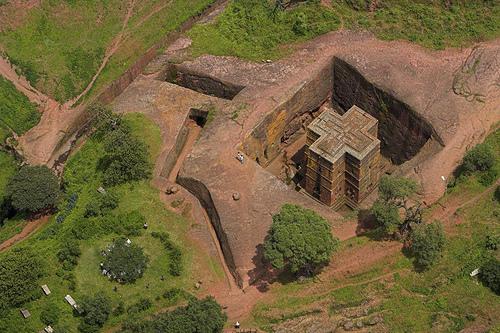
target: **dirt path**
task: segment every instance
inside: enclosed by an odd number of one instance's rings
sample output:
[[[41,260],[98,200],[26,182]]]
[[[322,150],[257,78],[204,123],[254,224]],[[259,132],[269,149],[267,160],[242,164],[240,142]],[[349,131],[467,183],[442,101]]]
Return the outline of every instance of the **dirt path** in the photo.
[[[37,231],[49,221],[49,216],[45,216],[33,221],[29,221],[20,233],[17,234],[0,244],[0,253],[6,250],[15,244],[20,242],[32,234]]]
[[[91,81],[83,91],[76,97],[66,102],[65,105],[68,109],[76,105],[79,101],[82,98],[90,91],[101,73],[103,71],[110,59],[119,48],[124,37],[127,26],[130,18],[132,17],[134,8],[136,4],[136,0],[129,0],[127,7],[127,12],[122,23],[122,28],[121,30],[108,47],[105,53],[105,55],[101,64],[97,71],[94,75]]]
[[[45,112],[49,111],[53,109],[59,109],[62,107],[58,102],[34,88],[26,78],[20,75],[18,75],[11,63],[6,59],[0,56],[0,76],[1,76],[13,83],[17,90],[24,94],[32,103],[39,105],[41,112]]]

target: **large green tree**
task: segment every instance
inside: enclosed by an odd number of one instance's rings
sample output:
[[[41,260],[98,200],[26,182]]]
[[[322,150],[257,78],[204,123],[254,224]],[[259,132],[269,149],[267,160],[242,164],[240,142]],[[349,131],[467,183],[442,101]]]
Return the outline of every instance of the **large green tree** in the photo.
[[[12,205],[18,210],[33,213],[52,208],[56,205],[60,192],[58,179],[50,169],[45,166],[25,166],[18,171],[10,180],[7,186],[7,193],[12,201]]]
[[[417,185],[415,181],[401,177],[387,176],[383,176],[380,181],[379,188],[379,198],[374,204],[372,208],[372,212],[376,220],[385,230],[389,234],[394,234],[396,231],[405,237],[411,230],[412,226],[422,223],[422,213],[421,204],[411,198],[417,190]]]
[[[42,260],[38,254],[28,248],[22,248],[13,250],[0,257],[0,312],[10,307],[17,307],[41,295],[38,281],[43,275],[43,264]]]
[[[110,245],[104,252],[104,260],[102,268],[106,270],[110,274],[111,278],[121,283],[134,283],[138,278],[142,277],[147,266],[148,260],[141,247],[135,244],[129,242],[124,238],[120,238]]]
[[[149,161],[149,153],[146,145],[132,135],[130,130],[126,125],[122,124],[118,129],[110,131],[105,137],[104,142],[105,156],[101,163],[104,169],[104,183],[107,185],[116,185],[131,181],[146,179],[151,175],[152,167]]]
[[[323,218],[313,211],[296,205],[285,204],[279,213],[273,216],[273,221],[268,236],[265,241],[264,246],[264,256],[277,269],[288,269],[292,272],[298,274],[312,275],[320,268],[329,262],[331,255],[338,245],[338,240],[332,236],[329,223]]]
[[[445,244],[445,235],[441,223],[436,221],[430,224],[423,224],[415,227],[411,235],[411,242],[410,249],[415,258],[415,264],[422,269],[426,269],[436,262],[441,255]]]

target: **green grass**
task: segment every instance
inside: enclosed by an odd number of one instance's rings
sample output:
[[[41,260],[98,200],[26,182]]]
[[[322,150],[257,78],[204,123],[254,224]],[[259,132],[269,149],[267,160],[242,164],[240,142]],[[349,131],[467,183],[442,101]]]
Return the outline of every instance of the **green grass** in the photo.
[[[496,38],[500,32],[500,23],[498,19],[500,12],[500,7],[492,1],[458,1],[447,10],[442,1],[426,0],[422,1],[404,0],[389,0],[381,1],[381,8],[371,14],[364,10],[356,10],[347,4],[353,1],[339,0],[333,0],[334,9],[341,16],[346,28],[368,30],[374,32],[379,38],[387,40],[407,40],[432,49],[441,49],[445,47],[460,47],[484,40]]]
[[[37,124],[40,119],[40,114],[37,110],[37,107],[28,100],[27,97],[18,91],[13,84],[2,77],[0,77],[0,143],[4,141],[11,131],[14,131],[16,134],[21,135]]]
[[[4,221],[0,226],[0,243],[1,243],[21,232],[28,222],[24,219],[14,217],[16,218],[9,219]]]
[[[102,231],[106,224],[95,224],[89,238],[79,241],[82,253],[76,267],[71,271],[64,270],[56,257],[61,241],[69,237],[73,225],[80,221],[86,205],[102,182],[102,174],[97,168],[98,162],[103,153],[102,144],[95,139],[89,139],[81,149],[70,158],[66,166],[64,176],[66,195],[79,194],[76,206],[67,215],[64,221],[58,225],[55,216],[40,232],[14,247],[30,246],[44,258],[47,274],[40,280],[40,284],[48,284],[53,293],[49,296],[44,296],[25,305],[33,315],[28,319],[23,321],[17,309],[12,309],[0,321],[0,331],[35,332],[43,328],[39,318],[41,310],[48,304],[54,303],[61,311],[61,318],[57,328],[65,328],[70,332],[76,332],[79,319],[73,316],[70,308],[63,298],[68,292],[78,301],[84,295],[96,293],[104,293],[110,296],[114,307],[122,300],[126,307],[143,298],[149,298],[153,303],[153,308],[141,313],[137,317],[145,317],[163,308],[174,305],[171,301],[160,296],[170,288],[181,288],[195,294],[194,283],[199,279],[223,279],[225,275],[219,276],[221,269],[206,253],[199,253],[186,237],[191,225],[190,221],[166,209],[164,203],[160,201],[159,192],[146,181],[130,183],[107,189],[117,194],[120,198],[120,204],[112,213],[117,214],[126,214],[133,211],[139,211],[144,217],[150,228],[142,231],[141,235],[130,237],[131,241],[143,247],[150,260],[143,277],[133,284],[123,285],[110,281],[99,273],[99,264],[102,260],[99,252],[118,235]],[[133,134],[142,139],[150,149],[152,162],[159,154],[161,140],[159,128],[150,120],[140,114],[129,114],[124,116],[124,120],[132,129]],[[182,250],[183,272],[178,278],[169,274],[169,257],[160,241],[150,236],[153,231],[169,233],[171,240]],[[116,326],[129,316],[125,314],[117,316],[113,315],[107,323],[105,329]],[[200,265],[210,266],[202,277],[198,272]],[[71,285],[67,276],[74,276],[75,289],[71,291]],[[60,206],[66,208],[66,199]],[[164,282],[160,279],[163,274]],[[112,290],[116,285],[117,291]]]
[[[291,49],[284,46],[312,38],[318,35],[341,28],[369,30],[383,40],[408,40],[433,49],[441,49],[445,47],[460,47],[476,42],[497,37],[500,32],[500,6],[495,6],[493,2],[463,1],[447,10],[440,1],[385,0],[380,2],[381,6],[374,14],[364,9],[356,10],[352,3],[361,3],[365,1],[341,0],[333,0],[331,9],[315,4],[307,4],[273,15],[273,6],[258,0],[233,0],[223,13],[213,24],[197,24],[188,34],[193,39],[192,52],[195,56],[203,54],[230,55],[253,60],[274,59],[287,55]]]
[[[126,8],[123,1],[113,0],[104,2],[96,0],[82,2],[78,1],[53,0],[44,2],[38,7],[31,9],[27,18],[20,26],[7,30],[0,34],[0,42],[11,62],[18,66],[33,86],[37,87],[59,101],[65,101],[77,95],[87,85],[99,66],[104,54],[105,49],[112,39],[121,29],[121,22],[125,14]]]
[[[148,18],[145,22],[141,22],[140,18],[146,15],[155,5],[163,3],[163,1],[157,0],[154,1],[150,0],[141,4],[142,7],[129,23],[128,30],[130,33],[129,38],[123,41],[122,45],[113,56],[99,77],[90,93],[90,97],[112,81],[116,79],[122,74],[141,56],[151,47],[162,40],[167,34],[178,29],[182,24],[191,17],[201,13],[206,7],[214,2],[214,0],[193,0],[189,1],[181,0],[173,0],[164,8]]]
[[[127,10],[126,1],[116,0],[103,1],[99,0],[80,1],[53,0],[45,1],[38,7],[31,9],[25,20],[15,27],[10,27],[0,34],[0,44],[9,58],[21,71],[34,86],[61,102],[66,101],[78,95],[90,82],[102,61],[106,50],[115,36],[121,31],[124,18]],[[175,0],[168,2],[160,0],[137,1],[126,29],[126,36],[121,45],[104,70],[91,94],[93,95],[123,73],[148,49],[163,38],[167,33],[175,30],[187,19],[203,10],[212,0],[195,0],[191,1]],[[162,5],[166,6],[153,15],[149,15]]]
[[[204,24],[196,25],[188,34],[193,40],[192,52],[196,56],[207,53],[217,55],[231,55],[253,60],[275,59],[287,54],[287,50],[279,48],[282,45],[309,39],[318,35],[338,28],[340,24],[339,16],[332,11],[316,4],[300,6],[290,11],[278,12],[276,16],[272,16],[272,6],[263,1],[257,0],[234,0],[213,24]]]

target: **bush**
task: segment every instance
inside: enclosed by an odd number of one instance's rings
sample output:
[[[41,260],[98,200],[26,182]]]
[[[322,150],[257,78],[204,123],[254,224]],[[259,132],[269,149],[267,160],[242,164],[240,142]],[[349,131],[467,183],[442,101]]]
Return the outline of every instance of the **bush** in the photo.
[[[273,220],[269,234],[264,243],[264,255],[266,259],[270,261],[274,268],[279,269],[288,269],[294,273],[299,273],[309,275],[313,274],[321,267],[329,262],[331,255],[338,245],[338,240],[333,237],[331,233],[330,226],[327,221],[313,211],[295,205],[285,204],[279,213],[273,216]]]
[[[110,299],[106,294],[98,293],[93,296],[83,296],[81,301],[79,304],[82,320],[78,328],[82,332],[94,332],[98,331],[100,327],[102,327],[109,317],[112,308]]]
[[[32,213],[41,211],[55,206],[57,202],[59,194],[59,185],[57,177],[53,174],[51,170],[45,166],[25,166],[19,170],[17,174],[13,176],[7,186],[7,192],[11,199],[13,205],[17,210],[30,212]]]
[[[485,171],[490,170],[493,166],[495,161],[495,157],[491,149],[488,145],[484,144],[479,144],[472,149],[468,151],[464,157],[461,167],[463,173],[467,174],[471,173],[475,171]]]
[[[60,310],[56,304],[54,303],[49,303],[44,306],[40,314],[40,320],[46,325],[52,325],[52,326],[58,323],[60,314]]]
[[[112,224],[112,228],[115,233],[120,235],[131,236],[137,236],[141,234],[141,231],[146,221],[145,217],[138,211],[134,211],[124,214],[120,214],[109,221],[108,223]]]
[[[113,315],[115,316],[119,316],[125,313],[125,309],[124,302],[122,301],[120,301],[116,308],[113,311]]]
[[[500,186],[497,186],[495,191],[494,193],[494,197],[496,201],[500,203]]]
[[[138,301],[127,308],[127,313],[130,314],[138,313],[144,311],[145,311],[151,308],[153,304],[150,299],[146,298],[143,298],[139,300]]]
[[[142,277],[147,266],[148,260],[141,247],[131,243],[129,245],[124,237],[117,240],[113,243],[103,252],[104,260],[102,268],[107,271],[112,279],[122,283],[134,283],[138,278]]]
[[[99,162],[104,171],[104,183],[109,186],[121,184],[132,181],[147,179],[151,175],[152,167],[149,161],[149,153],[146,145],[133,136],[127,126],[123,125],[118,128],[108,133],[105,138],[104,143],[105,157]]]
[[[106,215],[110,211],[114,209],[118,206],[119,200],[118,196],[111,192],[107,192],[103,194],[96,192],[94,196],[90,199],[86,206],[84,215],[85,217],[102,216]]]
[[[17,307],[31,300],[35,299],[41,295],[40,289],[38,281],[43,275],[43,269],[44,265],[41,257],[29,248],[22,248],[20,249],[14,249],[4,255],[0,259],[0,312],[10,307]]]
[[[173,276],[180,276],[183,270],[182,259],[182,251],[170,240],[170,236],[166,233],[162,232],[161,233],[157,232],[153,232],[152,235],[154,238],[158,238],[162,243],[169,255],[169,273]]]
[[[441,223],[437,222],[429,224],[416,226],[411,235],[411,245],[410,249],[415,257],[415,262],[418,267],[425,269],[434,264],[441,255],[445,242],[445,235]]]
[[[489,288],[498,295],[500,295],[500,261],[495,258],[491,258],[483,264],[480,269],[479,278],[482,283]]]
[[[193,299],[189,301],[188,305],[183,307],[179,307],[172,311],[156,315],[153,319],[144,321],[127,321],[123,324],[121,332],[126,333],[149,333],[158,332],[181,333],[219,333],[223,330],[227,317],[223,312],[221,306],[217,303],[213,297],[208,297],[202,300]]]
[[[81,251],[77,240],[72,238],[66,238],[62,243],[60,249],[57,254],[58,259],[62,263],[64,268],[68,270],[72,269],[77,265],[78,259],[81,254]]]
[[[164,299],[168,300],[169,304],[174,304],[181,299],[192,300],[194,296],[193,296],[187,292],[179,288],[172,288],[165,291],[162,295]]]

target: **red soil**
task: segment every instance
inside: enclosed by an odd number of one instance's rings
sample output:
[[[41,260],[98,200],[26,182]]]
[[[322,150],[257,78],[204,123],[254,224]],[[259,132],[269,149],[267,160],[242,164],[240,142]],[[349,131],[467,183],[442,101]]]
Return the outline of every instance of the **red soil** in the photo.
[[[7,250],[9,248],[15,244],[20,242],[31,235],[37,231],[49,221],[49,216],[44,216],[40,218],[32,221],[31,221],[25,226],[21,232],[17,234],[0,244],[0,252]]]

